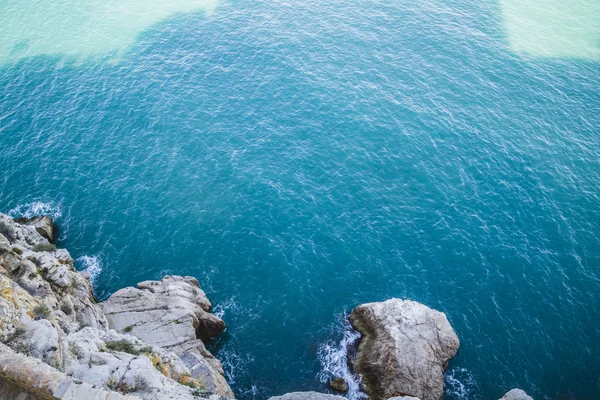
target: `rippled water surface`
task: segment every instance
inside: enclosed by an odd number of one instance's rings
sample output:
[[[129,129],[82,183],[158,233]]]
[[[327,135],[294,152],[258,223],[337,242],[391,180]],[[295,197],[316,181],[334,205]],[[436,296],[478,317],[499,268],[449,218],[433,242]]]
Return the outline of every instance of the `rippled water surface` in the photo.
[[[178,1],[170,3],[125,1],[20,2],[0,1],[0,210],[15,215],[52,213],[61,227],[60,245],[69,248],[79,267],[93,273],[98,294],[103,299],[122,286],[172,273],[196,276],[229,326],[226,334],[210,347],[223,362],[228,378],[240,399],[261,399],[291,390],[327,390],[324,380],[344,366],[339,351],[355,339],[345,328],[344,314],[359,303],[396,297],[411,298],[447,313],[461,340],[460,352],[450,363],[446,379],[448,399],[497,399],[511,387],[521,387],[538,399],[600,399],[600,91],[600,12],[596,0],[554,1],[473,0],[361,1]]]

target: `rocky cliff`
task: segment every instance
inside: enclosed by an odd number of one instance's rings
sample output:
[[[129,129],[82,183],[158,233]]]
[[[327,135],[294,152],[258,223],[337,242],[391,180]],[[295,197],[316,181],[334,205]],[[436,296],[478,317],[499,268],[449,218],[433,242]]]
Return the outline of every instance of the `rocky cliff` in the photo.
[[[15,220],[0,213],[0,341],[6,345],[0,346],[0,396],[5,399],[17,398],[68,399],[115,399],[141,397],[145,399],[194,399],[216,397],[233,398],[233,394],[225,380],[220,362],[209,353],[201,340],[221,334],[226,324],[210,312],[211,304],[195,279],[187,277],[166,277],[157,282],[151,281],[140,283],[137,288],[122,289],[103,303],[95,302],[89,277],[75,270],[73,260],[67,251],[54,246],[56,230],[49,217]]]

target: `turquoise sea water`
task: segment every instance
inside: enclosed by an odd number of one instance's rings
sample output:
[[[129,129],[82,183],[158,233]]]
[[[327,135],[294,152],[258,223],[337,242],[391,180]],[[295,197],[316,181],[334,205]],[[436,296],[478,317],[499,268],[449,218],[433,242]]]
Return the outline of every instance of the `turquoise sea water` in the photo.
[[[344,314],[360,303],[398,297],[414,299],[447,313],[461,340],[460,352],[450,363],[446,381],[448,399],[497,399],[510,388],[521,387],[538,399],[600,399],[600,14],[596,0],[577,0],[564,7],[558,1],[422,0],[412,1],[179,1],[168,7],[143,7],[136,1],[102,3],[86,0],[75,10],[59,0],[54,10],[38,1],[0,3],[0,210],[15,215],[53,212],[61,229],[60,245],[68,248],[81,269],[90,268],[101,299],[122,287],[167,274],[195,275],[229,326],[227,333],[210,347],[221,360],[239,399],[259,399],[293,390],[326,390],[327,372],[343,366],[340,341],[351,337],[344,324]]]

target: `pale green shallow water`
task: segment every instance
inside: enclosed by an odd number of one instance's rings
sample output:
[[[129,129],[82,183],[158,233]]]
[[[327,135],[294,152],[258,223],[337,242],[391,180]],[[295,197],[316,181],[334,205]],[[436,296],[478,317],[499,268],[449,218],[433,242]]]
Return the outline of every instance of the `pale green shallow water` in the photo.
[[[172,273],[196,276],[229,326],[225,335],[209,347],[223,362],[228,379],[240,399],[258,399],[295,390],[325,390],[330,374],[350,374],[344,364],[345,313],[359,303],[397,297],[414,299],[446,313],[462,341],[445,377],[447,399],[499,399],[509,388],[522,387],[538,399],[600,399],[600,94],[598,3],[590,1],[434,0],[398,1],[121,1],[23,2],[0,0],[0,211],[18,215],[53,213],[61,229],[61,242],[77,260],[77,267],[92,272],[98,296],[104,298],[121,287]]]
[[[90,58],[99,58],[115,61],[131,46],[142,32],[157,23],[178,13],[205,11],[209,14],[213,12],[218,4],[218,0],[107,0],[103,1],[91,0],[57,0],[53,1],[39,0],[2,0],[0,4],[0,13],[2,20],[0,27],[0,63],[9,63],[23,58],[44,55],[54,55],[67,56],[80,62]]]
[[[517,53],[537,57],[563,57],[589,59],[596,60],[600,59],[600,0],[501,0],[504,19],[511,49]]]

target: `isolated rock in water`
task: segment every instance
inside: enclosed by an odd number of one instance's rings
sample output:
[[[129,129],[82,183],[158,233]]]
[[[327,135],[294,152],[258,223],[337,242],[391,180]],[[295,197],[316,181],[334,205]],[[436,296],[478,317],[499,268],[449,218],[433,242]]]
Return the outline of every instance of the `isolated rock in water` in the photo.
[[[293,392],[289,393],[279,396],[272,397],[268,400],[347,400],[343,397],[334,395],[325,394],[316,392]]]
[[[529,396],[526,392],[520,389],[512,389],[503,396],[500,400],[533,400],[533,398]]]
[[[31,218],[19,218],[14,221],[20,224],[33,226],[40,235],[45,238],[51,243],[54,244],[58,238],[58,229],[50,216],[38,216]]]
[[[330,387],[336,391],[341,393],[345,393],[349,391],[349,386],[345,379],[340,377],[337,377],[332,379],[329,383]]]
[[[202,340],[221,334],[225,328],[225,323],[211,312],[212,306],[205,294],[200,288],[196,279],[192,277],[166,276],[160,281],[145,281],[138,284],[137,288],[129,287],[120,290],[115,293],[101,305],[111,328],[135,336],[147,343],[175,352],[191,371],[192,376],[203,384],[207,391],[226,397],[233,397],[233,393],[225,380],[221,364],[206,348]]]
[[[456,354],[459,346],[459,340],[444,313],[431,309],[424,305],[410,300],[392,299],[384,302],[363,304],[354,309],[351,313],[349,319],[353,327],[361,333],[361,337],[356,358],[353,363],[354,371],[362,375],[367,393],[373,400],[383,400],[398,396],[413,396],[425,400],[437,400],[443,397],[444,375],[448,360]]]

